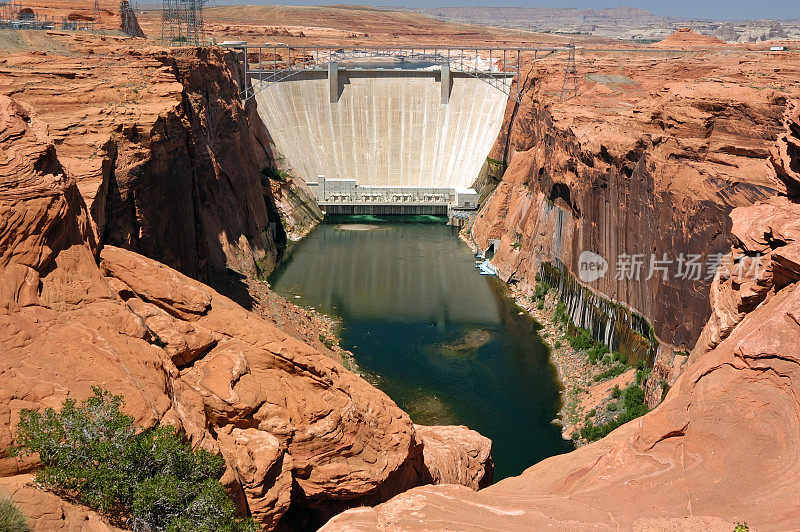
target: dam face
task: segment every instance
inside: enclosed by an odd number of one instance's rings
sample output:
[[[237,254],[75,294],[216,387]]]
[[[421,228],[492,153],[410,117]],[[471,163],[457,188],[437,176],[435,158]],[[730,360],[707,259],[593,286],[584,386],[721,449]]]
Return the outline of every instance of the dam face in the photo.
[[[458,191],[464,194],[477,176],[501,127],[507,95],[484,81],[461,73],[442,74],[439,70],[338,70],[332,75],[324,71],[308,71],[261,88],[256,78],[252,80],[260,115],[280,152],[316,192],[320,203],[425,203],[458,204]]]

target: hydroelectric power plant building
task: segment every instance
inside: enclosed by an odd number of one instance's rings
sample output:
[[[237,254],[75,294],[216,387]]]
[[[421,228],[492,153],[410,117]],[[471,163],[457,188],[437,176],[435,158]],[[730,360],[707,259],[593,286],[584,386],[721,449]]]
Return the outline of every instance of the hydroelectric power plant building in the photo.
[[[318,201],[328,214],[359,214],[372,213],[393,214],[445,214],[448,207],[467,209],[477,208],[478,194],[474,189],[458,186],[453,188],[445,187],[413,187],[369,185],[358,185],[355,179],[327,179],[324,175],[320,175],[317,182],[307,182]]]

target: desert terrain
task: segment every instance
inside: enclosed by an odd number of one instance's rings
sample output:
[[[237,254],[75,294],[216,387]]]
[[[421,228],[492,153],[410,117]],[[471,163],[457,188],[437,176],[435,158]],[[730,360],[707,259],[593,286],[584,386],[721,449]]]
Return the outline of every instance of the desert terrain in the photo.
[[[241,68],[233,54],[220,47],[161,46],[159,13],[148,9],[137,18],[145,38],[120,35],[119,4],[102,1],[104,33],[0,30],[0,490],[20,507],[33,530],[113,530],[118,524],[65,496],[41,489],[31,481],[40,461],[10,454],[22,410],[56,407],[66,398],[84,400],[98,384],[126,397],[126,410],[142,428],[173,425],[191,446],[224,456],[222,482],[241,516],[252,516],[264,530],[546,529],[729,530],[744,520],[756,531],[800,528],[796,510],[800,429],[800,252],[800,60],[794,51],[768,52],[765,42],[733,44],[686,29],[673,32],[661,42],[636,44],[593,35],[566,36],[432,19],[420,13],[344,7],[208,7],[204,17],[210,38],[302,46],[561,47],[575,39],[578,96],[562,99],[567,50],[541,56],[526,52],[516,86],[520,100],[509,99],[500,133],[475,184],[484,198],[463,237],[483,249],[497,240],[493,265],[531,309],[544,264],[559,264],[565,290],[548,295],[551,304],[581,301],[573,326],[588,329],[595,319],[622,335],[624,323],[649,323],[646,340],[654,352],[641,385],[650,411],[595,442],[533,465],[523,474],[492,485],[491,440],[464,426],[416,426],[407,413],[355,371],[328,318],[279,298],[264,281],[292,237],[301,238],[322,216],[300,174],[287,183],[267,176],[281,158],[252,101],[241,101]],[[625,254],[724,255],[734,264],[759,255],[766,266],[741,278],[719,273],[708,278],[605,278],[578,284],[579,254],[587,248],[608,258]],[[584,351],[550,343],[556,359],[573,360],[566,389],[575,390],[575,419],[565,421],[576,435],[610,399],[611,386],[631,384],[633,370],[595,386]],[[58,17],[79,8],[66,1],[33,6]],[[630,334],[632,351],[643,339]]]

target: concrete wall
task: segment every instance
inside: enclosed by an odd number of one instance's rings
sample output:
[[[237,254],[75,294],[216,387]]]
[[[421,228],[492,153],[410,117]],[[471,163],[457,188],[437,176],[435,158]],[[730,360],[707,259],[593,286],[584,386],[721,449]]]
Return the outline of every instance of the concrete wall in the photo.
[[[449,103],[443,104],[439,71],[369,71],[347,70],[339,72],[339,95],[337,103],[331,103],[327,72],[307,72],[259,91],[256,96],[259,113],[280,151],[305,180],[314,181],[321,174],[333,179],[355,179],[358,185],[443,187],[469,186],[476,177],[501,127],[507,96],[484,81],[453,73]],[[258,80],[252,83],[258,91]]]

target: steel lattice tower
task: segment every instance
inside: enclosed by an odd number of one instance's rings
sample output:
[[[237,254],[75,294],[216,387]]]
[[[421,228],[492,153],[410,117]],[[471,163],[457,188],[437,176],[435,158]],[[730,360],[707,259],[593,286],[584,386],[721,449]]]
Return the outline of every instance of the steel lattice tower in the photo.
[[[93,6],[93,12],[92,17],[91,30],[94,31],[98,29],[102,30],[102,26],[101,13],[98,0],[95,0]]]
[[[120,13],[122,30],[126,35],[134,37],[142,37],[143,35],[140,28],[137,27],[136,11],[139,9],[134,0],[133,4],[128,0],[120,0]]]
[[[207,0],[162,0],[162,44],[179,45],[185,44],[198,46],[204,43],[204,23],[202,9]]]
[[[569,52],[561,94],[560,98],[562,101],[578,95],[578,82],[575,58],[575,43],[574,40],[570,42],[569,48]]]

